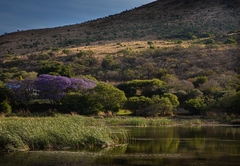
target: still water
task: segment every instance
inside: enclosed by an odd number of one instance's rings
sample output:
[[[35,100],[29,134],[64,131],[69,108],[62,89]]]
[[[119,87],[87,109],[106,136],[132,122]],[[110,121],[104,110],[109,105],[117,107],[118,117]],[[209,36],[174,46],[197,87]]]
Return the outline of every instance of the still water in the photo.
[[[69,166],[73,165],[86,166],[133,166],[152,166],[150,165],[164,166],[240,166],[240,127],[226,126],[214,126],[210,127],[198,126],[192,127],[131,127],[125,128],[131,136],[131,140],[129,144],[114,147],[102,150],[88,151],[51,151],[29,152],[9,154],[0,154],[0,166],[15,166],[13,165],[22,166]]]

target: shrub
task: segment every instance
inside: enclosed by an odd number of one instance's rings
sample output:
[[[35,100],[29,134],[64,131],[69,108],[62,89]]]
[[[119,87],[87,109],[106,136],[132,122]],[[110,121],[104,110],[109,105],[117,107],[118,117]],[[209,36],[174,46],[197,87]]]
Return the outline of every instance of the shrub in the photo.
[[[203,99],[199,98],[194,98],[196,99],[191,99],[185,102],[185,109],[189,111],[191,113],[195,115],[196,114],[200,114],[201,112],[201,110],[203,110],[205,106]]]
[[[164,93],[163,96],[164,97],[169,99],[174,109],[176,109],[179,105],[180,104],[178,100],[178,97],[175,95],[171,93]]]
[[[102,111],[106,112],[110,111],[114,112],[118,112],[120,108],[122,108],[124,103],[127,99],[124,93],[124,92],[113,86],[109,84],[103,83],[99,83],[97,86],[89,91],[89,95],[90,95],[94,103],[98,105],[101,109],[102,107]]]
[[[0,103],[0,112],[2,112],[6,114],[6,115],[11,113],[12,112],[12,108],[11,105],[9,105],[8,101],[4,101]]]
[[[68,113],[75,112],[78,114],[83,115],[91,115],[101,111],[102,110],[102,106],[98,103],[94,101],[92,97],[90,95],[77,93],[76,92],[72,92],[68,94],[61,99],[62,106],[60,111],[64,113]]]
[[[224,94],[223,97],[220,98],[218,102],[219,109],[228,113],[233,113],[240,114],[240,109],[239,105],[240,101],[240,91],[236,92],[229,92]]]
[[[213,39],[210,39],[206,40],[205,44],[207,45],[214,44],[215,44],[215,40]]]
[[[165,97],[161,97],[157,95],[156,95],[151,98],[143,96],[137,97],[130,97],[126,103],[125,106],[125,108],[131,110],[133,113],[133,115],[142,116],[156,116],[160,115],[162,116],[167,115],[171,115],[174,107],[173,106],[169,98]]]
[[[225,44],[237,44],[237,41],[232,38],[228,38],[224,43]]]
[[[206,81],[207,83],[207,79],[208,80],[206,76],[200,76],[195,78],[194,78],[193,82],[192,82],[195,88],[198,88],[200,85],[205,83]]]

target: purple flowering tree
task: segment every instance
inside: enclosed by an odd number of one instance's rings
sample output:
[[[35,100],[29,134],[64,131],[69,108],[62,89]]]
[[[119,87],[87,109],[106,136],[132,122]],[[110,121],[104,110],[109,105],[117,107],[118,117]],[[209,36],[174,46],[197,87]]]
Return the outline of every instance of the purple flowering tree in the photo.
[[[69,92],[72,91],[81,91],[86,90],[90,88],[94,88],[96,85],[96,83],[92,80],[88,80],[80,78],[70,78],[62,76],[54,76],[46,74],[43,74],[39,76],[37,81],[35,82],[36,88],[37,89],[40,91],[40,97],[44,99],[48,99],[53,103],[57,102],[58,101]]]
[[[36,91],[34,82],[35,84],[36,79],[25,79],[27,80],[16,81],[12,81],[7,84],[7,88],[10,89],[11,92],[15,100],[19,102],[24,103],[26,105],[28,105],[31,99],[33,99],[35,96],[34,91],[35,89]]]

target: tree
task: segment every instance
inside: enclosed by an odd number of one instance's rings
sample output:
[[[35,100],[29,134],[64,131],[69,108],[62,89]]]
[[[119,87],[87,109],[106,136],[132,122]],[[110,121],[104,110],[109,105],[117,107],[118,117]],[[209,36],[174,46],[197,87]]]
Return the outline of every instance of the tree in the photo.
[[[33,91],[34,90],[36,90],[35,83],[36,79],[26,79],[24,80],[12,81],[7,84],[7,86],[12,95],[14,99],[15,103],[20,104],[29,105],[29,102],[35,97]]]
[[[143,96],[138,97],[134,96],[135,97],[131,97],[126,101],[125,106],[125,108],[128,109],[133,112],[133,115],[145,115],[144,111],[150,104],[151,106],[151,102],[152,102],[150,98]]]
[[[175,95],[171,93],[164,93],[163,96],[164,98],[168,98],[170,101],[173,107],[173,109],[176,109],[179,105],[180,104],[178,100],[178,97]]]
[[[160,97],[159,95],[155,95],[151,98],[143,96],[137,97],[130,97],[127,101],[125,105],[125,108],[131,110],[133,113],[133,115],[142,116],[156,116],[160,115],[162,116],[172,114],[173,108],[173,106],[169,98],[165,97]]]
[[[127,97],[140,96],[145,96],[150,97],[159,93],[162,93],[163,88],[165,88],[165,83],[162,81],[158,79],[153,79],[151,80],[136,80],[128,81],[118,85],[117,88],[124,91]]]
[[[189,111],[190,113],[195,114],[200,114],[201,112],[204,108],[205,107],[204,100],[200,98],[196,98],[194,99],[190,99],[185,102],[185,109]]]
[[[94,100],[94,98],[88,93],[82,93],[74,92],[70,92],[62,98],[61,99],[61,104],[62,104],[61,108],[61,112],[67,113],[74,112],[75,112],[81,115],[91,115],[96,113],[102,110],[102,105]]]
[[[91,90],[90,90],[89,94],[96,104],[100,106],[104,112],[110,111],[115,112],[119,111],[119,110],[127,99],[124,93],[124,92],[113,86],[109,84],[103,83],[99,83],[96,87]]]
[[[186,95],[187,99],[194,99],[203,97],[203,92],[202,92],[198,89],[192,89],[187,92],[187,97]]]
[[[153,111],[154,113],[158,115],[159,114],[160,116],[171,115],[172,115],[173,107],[173,106],[169,98],[167,97],[160,97],[157,95],[158,96],[153,96],[152,99],[153,103],[151,107],[150,107]]]
[[[73,74],[69,67],[65,66],[63,63],[56,61],[41,61],[39,70],[38,71],[38,76],[42,74],[47,74],[51,75],[62,76],[71,77]]]
[[[233,113],[240,114],[240,91],[236,92],[228,92],[223,95],[223,97],[221,97],[218,101],[218,109],[228,113]]]
[[[163,68],[165,69],[161,68],[156,70],[155,69],[154,73],[157,78],[161,79],[162,77],[167,75],[168,73],[167,69]]]
[[[35,84],[37,89],[40,91],[40,97],[44,99],[49,99],[52,103],[56,103],[57,102],[65,95],[69,92],[72,91],[83,91],[88,89],[93,88],[96,86],[96,83],[92,80],[80,78],[70,78],[62,76],[54,76],[46,74],[43,74],[39,76],[38,79]]]

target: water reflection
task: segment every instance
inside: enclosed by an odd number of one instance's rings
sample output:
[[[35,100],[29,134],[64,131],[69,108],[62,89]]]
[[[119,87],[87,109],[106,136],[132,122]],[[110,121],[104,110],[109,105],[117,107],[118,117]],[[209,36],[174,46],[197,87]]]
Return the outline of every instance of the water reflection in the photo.
[[[45,165],[78,165],[87,166],[96,165],[100,166],[107,165],[138,165],[142,166],[153,165],[166,165],[170,166],[179,165],[202,165],[221,166],[230,165],[237,166],[240,162],[240,127],[216,127],[218,126],[210,127],[196,126],[194,127],[129,127],[125,129],[134,137],[129,144],[113,147],[96,152],[83,151],[79,152],[60,152],[62,151],[56,152],[47,151],[41,152],[33,152],[10,154],[0,154],[0,165],[23,165],[27,166],[32,165],[36,166]]]

